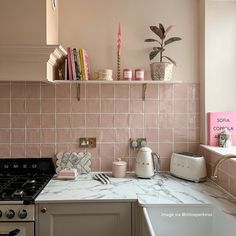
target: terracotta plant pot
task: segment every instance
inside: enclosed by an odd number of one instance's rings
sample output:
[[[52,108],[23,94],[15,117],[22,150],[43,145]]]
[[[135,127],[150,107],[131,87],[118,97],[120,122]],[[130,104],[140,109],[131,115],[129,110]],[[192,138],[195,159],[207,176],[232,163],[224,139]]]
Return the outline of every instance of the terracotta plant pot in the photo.
[[[172,71],[173,65],[172,63],[164,62],[157,62],[150,64],[151,72],[152,81],[153,80],[162,80],[160,81],[167,80],[171,80],[172,75]]]

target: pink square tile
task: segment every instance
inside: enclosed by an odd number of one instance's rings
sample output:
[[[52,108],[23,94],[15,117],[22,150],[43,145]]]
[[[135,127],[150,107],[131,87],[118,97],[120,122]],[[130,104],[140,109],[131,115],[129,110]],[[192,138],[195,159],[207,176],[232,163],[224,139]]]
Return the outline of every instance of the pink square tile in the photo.
[[[89,113],[99,113],[100,111],[100,105],[99,100],[93,99],[89,100],[86,100],[86,112]]]
[[[100,159],[100,144],[98,144],[97,143],[96,148],[91,149],[87,150],[91,153],[92,157],[92,161],[95,159]]]
[[[159,85],[159,99],[162,100],[171,100],[173,97],[173,85],[166,85],[162,84],[164,85]]]
[[[114,113],[114,106],[115,108],[114,104],[114,100],[109,100],[105,99],[101,101],[101,113]]]
[[[57,84],[56,87],[56,98],[70,98],[70,84]]]
[[[112,142],[115,138],[115,133],[114,129],[107,129],[103,128],[105,129],[100,129],[100,136],[99,138],[100,142]]]
[[[174,150],[172,151],[177,152],[184,152],[188,151],[188,144],[186,143],[174,143]]]
[[[160,160],[161,166],[161,171],[169,171],[170,169],[170,158],[161,158],[161,162]]]
[[[144,124],[144,116],[141,114],[130,114],[130,126],[128,127],[133,128],[143,128]]]
[[[55,100],[53,99],[42,99],[41,102],[41,112],[44,113],[55,113]]]
[[[119,99],[115,100],[115,113],[128,113],[129,111],[129,101],[127,100],[117,100]]]
[[[40,123],[41,125],[40,118],[40,114],[28,114],[26,117],[26,127],[29,128],[40,128]]]
[[[87,137],[95,137],[98,144],[98,142],[101,142],[100,137],[101,137],[100,132],[101,134],[100,129],[96,128],[88,128],[87,127],[86,132]]]
[[[17,100],[13,99],[12,101],[11,99],[11,112],[14,113],[25,113],[25,100],[21,99],[22,100]]]
[[[128,99],[129,97],[129,92],[130,94],[129,87],[128,85],[115,85],[115,98],[119,98]]]
[[[25,84],[23,83],[13,83],[11,86],[11,97],[14,98],[25,98]]]
[[[195,153],[199,153],[199,143],[189,143],[189,152]],[[204,155],[203,155],[204,157],[206,156]]]
[[[144,133],[143,129],[136,129],[132,128],[130,131],[130,138],[137,138],[144,137],[143,131]]]
[[[74,120],[73,121],[71,120],[75,115],[70,116],[70,114],[57,114],[56,117],[56,127],[59,128],[70,128]]]
[[[172,143],[174,141],[173,136],[173,129],[164,128],[160,128],[162,129],[159,129],[159,142],[162,143]]]
[[[199,114],[200,112],[200,101],[198,100],[193,100],[195,101],[189,100],[188,103],[188,112],[190,113]]]
[[[11,143],[25,143],[25,130],[23,129],[12,129],[11,132]]]
[[[187,128],[186,125],[188,123],[188,119],[186,115],[184,114],[175,114],[174,117],[174,128]]]
[[[175,84],[174,87],[174,99],[187,99],[188,97],[188,85],[186,84]]]
[[[84,84],[71,84],[71,98],[76,99],[78,98],[78,95],[81,99],[85,99],[85,97],[86,85]],[[80,86],[80,90],[79,88]]]
[[[106,84],[108,85],[104,84],[106,85],[101,85],[101,97],[104,98],[114,98],[114,85]]]
[[[187,122],[188,127],[195,128],[199,128],[200,126],[200,115],[190,114],[188,114],[188,124]]]
[[[25,157],[25,144],[11,144],[11,157]]]
[[[10,144],[0,144],[0,157],[10,157]]]
[[[136,158],[129,158],[129,171],[135,171],[135,168]]]
[[[131,85],[130,90],[130,99],[135,100],[141,100],[142,98],[142,85]]]
[[[12,114],[11,117],[11,127],[14,128],[25,128],[26,119],[26,115],[24,114]]]
[[[0,87],[0,98],[10,98],[10,84],[2,84],[1,82]]]
[[[93,128],[95,128],[99,127],[100,123],[100,115],[98,114],[86,114],[86,127]]]
[[[144,107],[144,102],[140,100],[131,100],[130,103],[130,112],[133,113],[143,113]]]
[[[40,157],[40,144],[26,144],[26,148],[25,146],[26,152],[26,157],[31,157],[29,158],[36,157]]]
[[[122,158],[129,157],[129,152],[130,146],[129,148],[129,144],[128,142],[126,143],[119,143],[115,144],[115,156],[116,160],[118,158]]]
[[[6,114],[8,115],[4,114],[0,114],[0,128],[9,128],[10,126],[10,115]]]
[[[54,157],[55,153],[55,144],[41,144],[41,156],[44,157]]]
[[[72,128],[76,128],[85,127],[85,114],[72,114],[71,117],[71,126]]]
[[[173,144],[171,143],[160,143],[159,146],[159,153],[162,158],[164,157],[166,158],[170,158],[173,152]]]
[[[186,129],[181,129],[175,128],[174,131],[174,142],[176,143],[180,142],[184,143],[182,142],[187,142],[188,140],[188,130]]]
[[[71,143],[72,140],[71,135],[71,130],[69,129],[57,129],[56,132],[56,142],[59,143]]]
[[[113,160],[112,159],[102,158],[101,159],[101,171],[111,171],[112,167],[112,164]]]
[[[67,143],[69,144],[64,144],[60,143],[62,144],[56,144],[56,150],[55,148],[56,153],[61,152],[71,152],[71,144]]]
[[[28,129],[26,132],[26,143],[30,144],[31,143],[40,143],[40,129]]]
[[[8,129],[0,129],[0,143],[10,143],[10,130]]]
[[[26,113],[40,113],[40,101],[41,100],[37,99],[32,100],[34,99],[30,100],[26,100]]]
[[[158,126],[158,115],[154,114],[145,114],[144,117],[145,121],[144,124],[146,128],[157,128]]]
[[[115,127],[120,128],[128,128],[129,126],[129,114],[116,114],[114,117],[114,123]]]
[[[191,142],[196,142],[194,143],[200,142],[200,130],[198,129],[189,129],[188,132],[189,133],[188,136],[189,134],[188,141]]]
[[[150,142],[149,140],[148,145],[148,147],[151,148],[152,152],[158,153],[159,151],[159,146],[157,142]]]
[[[187,100],[175,100],[174,103],[174,112],[177,113],[187,113],[188,111],[188,104]]]
[[[101,114],[100,127],[103,128],[113,128],[114,126],[114,115],[112,114]]]
[[[43,129],[39,130],[41,131],[41,143],[49,143],[47,144],[51,143],[55,143],[55,129]]]
[[[85,129],[83,128],[79,128],[81,129],[71,129],[71,139],[72,143],[79,143],[79,138],[84,137],[85,137]]]
[[[94,171],[101,171],[101,160],[99,159],[93,159],[92,163],[91,164],[91,170]]]
[[[8,99],[0,99],[0,113],[9,113],[10,111],[10,100]]]
[[[159,95],[158,89],[158,85],[153,84],[149,84],[147,87],[146,94],[146,98],[149,99],[149,98],[152,99],[158,99],[158,93]]]
[[[114,158],[114,144],[101,144],[100,147],[100,156],[103,160],[104,158],[107,159],[113,160]]]
[[[97,84],[86,84],[86,98],[99,98],[100,96],[99,85]]]
[[[55,85],[47,84],[42,83],[41,86],[41,97],[44,99],[55,98]]]
[[[151,129],[146,129],[144,130],[144,134],[148,141],[149,142],[158,142],[158,129],[153,129],[153,128]]]
[[[158,113],[158,104],[157,100],[146,100],[144,103],[144,109],[145,113]]]
[[[187,85],[188,86],[187,90],[188,88],[188,99],[191,100],[200,99],[200,86],[201,85],[192,83]]]
[[[79,101],[76,99],[72,99],[71,102],[71,112],[74,113],[84,113],[85,111],[85,106],[86,100],[82,99]]]
[[[160,100],[159,103],[159,112],[162,113],[173,113],[174,109],[174,104],[173,100]]]
[[[44,128],[55,128],[55,115],[53,114],[42,114],[41,117],[41,127]]]
[[[128,128],[124,129],[126,128],[122,129],[115,129],[115,141],[118,142],[123,142],[121,143],[129,142],[129,138],[130,138],[129,134],[129,130]]]
[[[26,84],[25,91],[25,97],[28,98],[38,98],[39,100],[40,96],[40,83],[35,83],[37,84]]]
[[[57,99],[56,102],[56,112],[59,113],[69,113],[71,112],[71,108],[70,99]]]

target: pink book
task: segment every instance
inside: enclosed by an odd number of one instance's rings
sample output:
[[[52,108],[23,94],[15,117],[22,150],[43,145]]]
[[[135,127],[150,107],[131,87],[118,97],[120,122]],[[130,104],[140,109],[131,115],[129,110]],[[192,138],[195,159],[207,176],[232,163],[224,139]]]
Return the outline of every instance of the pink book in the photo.
[[[208,145],[214,146],[218,146],[218,136],[225,128],[231,133],[232,137],[232,145],[236,145],[236,112],[210,112],[208,113],[207,113],[208,133]]]

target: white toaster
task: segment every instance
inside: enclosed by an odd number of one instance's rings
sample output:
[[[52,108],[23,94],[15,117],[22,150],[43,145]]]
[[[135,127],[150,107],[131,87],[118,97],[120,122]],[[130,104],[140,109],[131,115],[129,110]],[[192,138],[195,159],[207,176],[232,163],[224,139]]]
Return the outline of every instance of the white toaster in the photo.
[[[205,180],[207,175],[206,169],[206,165],[205,160],[203,156],[196,155],[192,153],[187,152],[184,152],[180,153],[173,153],[171,157],[170,168],[170,173],[174,176],[184,179],[196,182],[201,182]]]

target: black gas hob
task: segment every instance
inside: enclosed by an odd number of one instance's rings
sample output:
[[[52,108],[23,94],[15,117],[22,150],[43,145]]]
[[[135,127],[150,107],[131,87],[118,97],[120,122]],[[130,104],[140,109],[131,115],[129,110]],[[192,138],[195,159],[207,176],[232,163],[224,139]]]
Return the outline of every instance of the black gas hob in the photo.
[[[25,204],[33,203],[35,199],[45,186],[50,180],[55,173],[55,170],[53,162],[51,158],[24,158],[12,159],[0,159],[0,201],[21,201]]]

